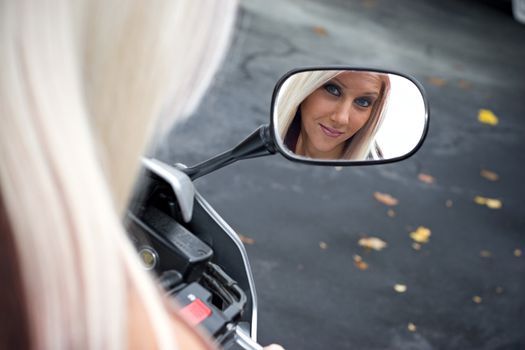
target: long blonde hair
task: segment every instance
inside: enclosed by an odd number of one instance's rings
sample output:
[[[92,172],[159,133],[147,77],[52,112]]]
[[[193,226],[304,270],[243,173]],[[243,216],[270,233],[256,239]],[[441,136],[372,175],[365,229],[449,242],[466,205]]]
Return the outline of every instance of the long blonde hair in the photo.
[[[16,252],[28,315],[32,347],[40,349],[119,349],[127,346],[126,311],[130,290],[134,290],[144,306],[159,348],[173,348],[174,340],[167,312],[151,279],[142,269],[121,224],[121,220],[139,165],[139,159],[155,126],[155,118],[162,113],[171,115],[159,123],[160,134],[193,108],[209,83],[225,50],[235,14],[235,1],[203,0],[112,1],[22,0],[0,2],[0,67],[0,199],[4,205]]]
[[[343,70],[323,70],[321,71],[308,71],[297,73],[289,77],[281,88],[275,106],[274,115],[277,116],[276,132],[280,139],[284,141],[293,120],[301,103],[313,92],[324,84],[345,71]],[[387,102],[390,89],[390,82],[387,74],[377,73],[370,74],[377,74],[381,80],[381,88],[380,95],[373,108],[370,117],[363,127],[352,137],[352,141],[348,144],[343,153],[341,159],[364,160],[370,157],[376,159],[382,157],[377,152],[377,148],[374,141],[375,136],[380,126],[386,111]]]

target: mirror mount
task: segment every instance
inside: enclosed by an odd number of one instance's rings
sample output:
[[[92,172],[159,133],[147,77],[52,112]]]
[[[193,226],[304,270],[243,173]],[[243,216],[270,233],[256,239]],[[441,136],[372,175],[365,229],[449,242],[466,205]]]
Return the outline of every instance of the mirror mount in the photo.
[[[179,166],[180,170],[184,172],[193,180],[233,163],[239,160],[260,157],[275,154],[276,150],[271,134],[269,125],[262,125],[236,146],[229,150],[191,167],[185,167]]]

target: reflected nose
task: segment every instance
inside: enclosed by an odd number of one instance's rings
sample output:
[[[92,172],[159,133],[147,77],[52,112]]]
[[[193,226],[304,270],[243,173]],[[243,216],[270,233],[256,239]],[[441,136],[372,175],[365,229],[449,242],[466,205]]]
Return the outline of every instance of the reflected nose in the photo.
[[[333,111],[330,118],[333,122],[337,124],[336,126],[345,126],[349,123],[350,107],[345,103],[346,104],[341,104],[336,107]]]

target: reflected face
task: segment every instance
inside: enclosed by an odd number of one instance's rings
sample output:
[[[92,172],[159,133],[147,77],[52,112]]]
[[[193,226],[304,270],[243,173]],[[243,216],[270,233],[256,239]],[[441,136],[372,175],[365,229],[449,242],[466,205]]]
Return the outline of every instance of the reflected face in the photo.
[[[370,117],[374,105],[380,96],[382,82],[379,74],[349,71],[340,74],[333,78],[310,94],[300,105],[301,117],[301,131],[298,139],[295,153],[313,158],[324,159],[339,159],[343,154],[347,140],[363,127]]]

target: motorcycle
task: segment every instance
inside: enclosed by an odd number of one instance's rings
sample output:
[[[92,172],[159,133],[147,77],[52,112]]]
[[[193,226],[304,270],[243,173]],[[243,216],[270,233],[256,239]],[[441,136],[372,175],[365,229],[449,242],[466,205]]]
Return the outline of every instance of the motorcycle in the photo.
[[[421,146],[427,134],[429,114],[428,105],[422,86],[412,77],[391,71],[373,69],[342,67],[313,67],[293,70],[284,75],[276,84],[272,98],[270,123],[261,126],[235,147],[194,166],[180,164],[170,165],[155,159],[143,159],[144,172],[140,184],[127,213],[126,226],[145,269],[151,271],[167,294],[177,300],[184,318],[192,325],[203,327],[213,336],[217,344],[226,349],[263,349],[257,342],[257,295],[249,259],[243,244],[236,233],[195,189],[193,182],[198,178],[239,160],[270,155],[279,153],[291,161],[327,166],[346,166],[380,164],[403,160],[415,153]]]

